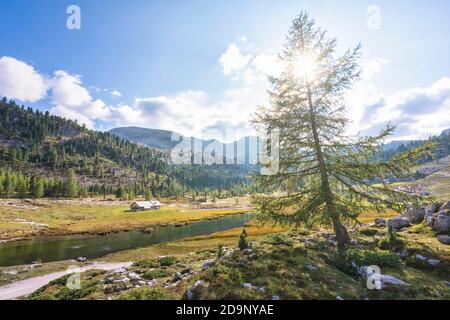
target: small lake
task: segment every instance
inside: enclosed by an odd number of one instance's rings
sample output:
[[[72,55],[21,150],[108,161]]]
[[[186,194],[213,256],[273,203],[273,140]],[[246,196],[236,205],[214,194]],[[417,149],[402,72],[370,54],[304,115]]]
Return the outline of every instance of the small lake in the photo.
[[[232,215],[212,220],[202,220],[186,225],[177,227],[173,225],[165,226],[156,226],[152,233],[145,233],[139,230],[115,233],[103,236],[85,235],[75,235],[51,237],[39,237],[31,240],[0,244],[0,266],[9,266],[29,264],[35,261],[45,262],[75,259],[78,257],[85,257],[89,259],[97,258],[112,253],[150,245],[178,240],[189,237],[205,235],[242,226],[253,218],[251,213],[245,214]]]

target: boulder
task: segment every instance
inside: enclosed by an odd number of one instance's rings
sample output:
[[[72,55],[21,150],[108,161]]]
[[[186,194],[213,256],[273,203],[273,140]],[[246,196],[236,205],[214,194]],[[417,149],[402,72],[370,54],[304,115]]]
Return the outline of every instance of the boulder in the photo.
[[[406,249],[402,251],[399,255],[400,257],[405,258],[409,257],[410,255],[409,251],[407,251]]]
[[[448,215],[444,215],[440,214],[435,218],[433,226],[434,231],[438,234],[446,234],[450,233],[450,216]]]
[[[87,260],[87,258],[85,257],[79,257],[75,260],[78,262],[86,262]]]
[[[438,241],[439,241],[444,244],[449,245],[450,245],[450,236],[448,235],[441,235],[437,237]]]
[[[442,206],[440,209],[441,210],[450,210],[450,201],[446,201]]]
[[[391,227],[396,230],[400,230],[411,225],[408,218],[403,216],[399,216],[388,220],[387,225]]]
[[[310,271],[316,271],[317,269],[317,267],[309,264],[305,267]]]
[[[428,259],[425,257],[419,254],[416,254],[415,257],[415,259],[422,262],[426,262]]]
[[[370,267],[366,266],[362,266],[358,268],[357,269],[361,276],[362,276],[369,281],[374,280],[377,282],[375,284],[377,289],[385,289],[386,287],[393,286],[408,286],[408,284],[402,280],[390,275],[387,275],[379,273],[374,273],[374,270]]]
[[[206,270],[210,268],[216,264],[217,263],[213,260],[209,260],[205,262],[202,267],[202,270]]]
[[[379,227],[386,227],[386,220],[382,218],[376,218],[375,221],[375,225],[377,225]]]
[[[192,287],[188,288],[186,292],[186,296],[188,300],[195,300],[199,298],[200,296],[201,291],[205,288],[205,284],[204,281],[200,280],[199,280],[195,282]]]
[[[424,208],[417,208],[411,207],[406,210],[404,214],[408,219],[410,223],[414,224],[418,224],[422,222],[424,219],[426,213],[426,209]]]
[[[137,273],[133,272],[129,272],[128,275],[127,275],[130,280],[141,280],[140,274],[139,276]]]
[[[433,203],[429,205],[428,205],[425,210],[426,211],[430,212],[435,213],[439,210],[440,204],[438,203]]]
[[[408,286],[408,284],[402,280],[399,279],[393,276],[380,274],[381,288],[383,289],[389,286],[389,285],[398,286]]]
[[[175,272],[172,277],[172,282],[177,282],[183,279],[182,276],[183,275],[179,272]]]
[[[437,214],[432,214],[434,215],[431,215],[427,217],[426,217],[425,221],[428,227],[429,227],[433,228],[436,216],[435,215]]]
[[[181,271],[181,274],[184,275],[191,273],[193,271],[191,267],[187,267]]]
[[[440,260],[434,259],[429,259],[428,258],[427,263],[430,265],[435,267],[439,265],[440,264]]]

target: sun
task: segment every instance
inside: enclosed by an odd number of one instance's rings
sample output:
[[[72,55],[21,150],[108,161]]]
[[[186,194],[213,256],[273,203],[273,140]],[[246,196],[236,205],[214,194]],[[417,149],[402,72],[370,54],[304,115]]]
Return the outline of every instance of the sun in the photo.
[[[311,81],[317,77],[318,68],[318,64],[317,59],[314,55],[310,54],[300,54],[295,59],[292,64],[292,69],[294,73],[299,79]]]

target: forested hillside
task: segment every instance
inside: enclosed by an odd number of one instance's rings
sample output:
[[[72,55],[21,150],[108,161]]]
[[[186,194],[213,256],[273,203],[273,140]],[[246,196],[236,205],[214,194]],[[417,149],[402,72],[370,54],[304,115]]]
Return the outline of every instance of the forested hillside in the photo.
[[[0,195],[9,197],[13,196],[24,197],[30,196],[39,197],[43,196],[56,197],[64,196],[71,197],[93,194],[116,194],[122,198],[131,198],[135,195],[158,196],[178,196],[187,193],[203,192],[207,189],[218,189],[227,188],[235,192],[243,192],[245,179],[231,176],[224,177],[212,168],[172,166],[166,155],[161,151],[136,144],[109,133],[90,130],[74,121],[51,115],[47,112],[26,108],[4,98],[0,102]]]
[[[426,140],[408,141],[397,142],[398,145],[394,144],[396,147],[385,147],[378,157],[385,160],[391,158],[396,155],[412,149],[417,147],[425,143],[430,142],[434,142],[437,144],[437,148],[435,149],[434,154],[435,158],[442,158],[450,155],[450,129],[446,129],[438,136],[433,136]],[[424,158],[421,162],[426,162],[432,160],[431,158]]]

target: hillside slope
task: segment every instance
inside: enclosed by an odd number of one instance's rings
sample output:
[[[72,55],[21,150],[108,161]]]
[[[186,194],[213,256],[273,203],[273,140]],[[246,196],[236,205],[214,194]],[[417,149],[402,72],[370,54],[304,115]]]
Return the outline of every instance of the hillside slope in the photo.
[[[171,165],[166,153],[159,150],[134,143],[110,133],[90,130],[72,121],[18,105],[13,101],[2,99],[0,103],[0,194],[7,196],[29,196],[32,188],[40,183],[45,190],[43,195],[52,196],[64,196],[64,191],[55,189],[64,188],[68,181],[68,171],[72,170],[80,189],[85,188],[84,193],[105,194],[113,193],[133,195],[148,193],[164,196],[182,195],[192,189],[202,190],[206,188],[226,188],[244,183],[244,178],[231,172],[226,176],[210,167],[208,171],[202,166],[175,166]]]

